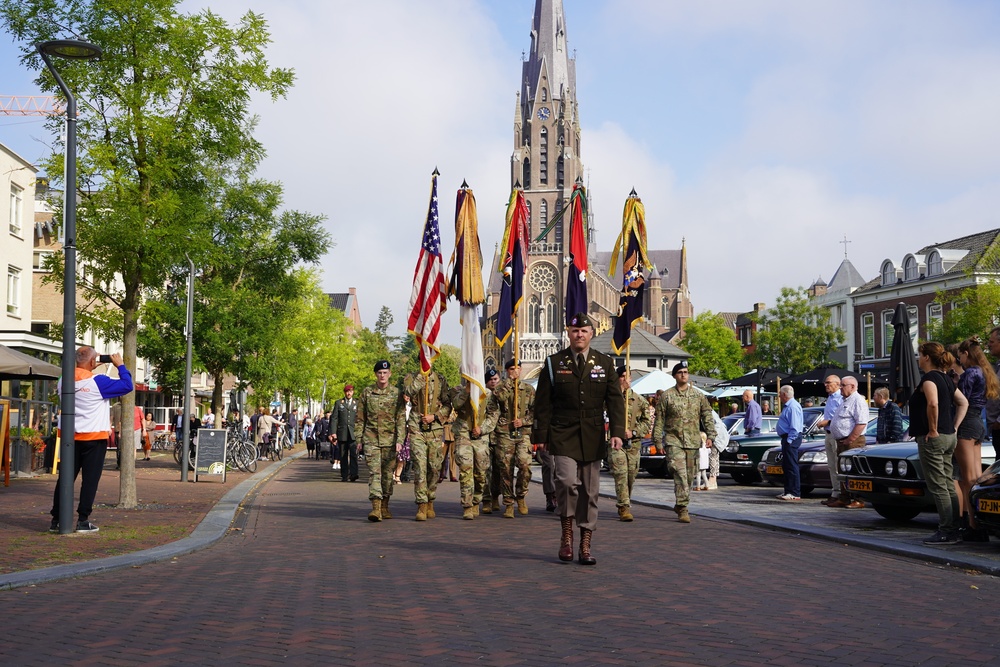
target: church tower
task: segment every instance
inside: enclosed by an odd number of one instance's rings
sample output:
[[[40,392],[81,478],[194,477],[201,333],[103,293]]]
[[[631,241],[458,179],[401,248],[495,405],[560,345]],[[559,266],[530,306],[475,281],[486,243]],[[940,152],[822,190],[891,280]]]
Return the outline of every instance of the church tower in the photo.
[[[562,0],[536,0],[530,35],[530,50],[522,65],[521,89],[516,98],[514,118],[514,148],[511,160],[511,187],[518,183],[522,186],[530,212],[530,262],[527,268],[524,301],[520,309],[522,350],[521,355],[526,363],[538,362],[563,347],[565,282],[569,255],[570,219],[568,213],[542,240],[534,241],[552,218],[568,205],[574,183],[583,173],[580,152],[579,110],[576,95],[575,60],[569,54],[565,19]]]

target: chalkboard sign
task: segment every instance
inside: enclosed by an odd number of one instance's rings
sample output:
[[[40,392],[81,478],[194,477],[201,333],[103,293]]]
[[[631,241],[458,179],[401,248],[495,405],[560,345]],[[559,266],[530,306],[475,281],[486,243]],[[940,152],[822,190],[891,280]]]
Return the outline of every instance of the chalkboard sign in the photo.
[[[199,429],[196,434],[195,482],[199,476],[208,475],[221,475],[222,481],[225,482],[226,470],[226,441],[227,431],[223,429]]]

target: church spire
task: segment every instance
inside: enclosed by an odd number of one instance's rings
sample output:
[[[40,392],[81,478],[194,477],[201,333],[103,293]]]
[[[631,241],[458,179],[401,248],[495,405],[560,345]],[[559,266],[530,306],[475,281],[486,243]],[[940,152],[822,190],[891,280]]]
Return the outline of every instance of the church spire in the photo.
[[[572,105],[575,88],[575,60],[570,58],[568,50],[565,19],[562,0],[536,0],[531,33],[531,45],[527,60],[523,64],[521,103],[558,101],[563,105],[570,105],[569,114],[573,112]]]

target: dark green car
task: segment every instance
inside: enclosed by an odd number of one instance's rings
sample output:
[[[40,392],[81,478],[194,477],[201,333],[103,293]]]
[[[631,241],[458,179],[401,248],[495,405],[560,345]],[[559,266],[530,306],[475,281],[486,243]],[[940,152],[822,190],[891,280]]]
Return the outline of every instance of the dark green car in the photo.
[[[726,449],[720,453],[720,473],[729,473],[737,483],[743,485],[750,485],[763,480],[758,469],[758,465],[768,450],[781,444],[781,437],[774,431],[753,436],[732,435]],[[816,427],[816,423],[822,419],[824,408],[820,407],[803,408],[803,422],[804,426],[803,443],[815,440],[823,440],[825,436],[824,429]]]

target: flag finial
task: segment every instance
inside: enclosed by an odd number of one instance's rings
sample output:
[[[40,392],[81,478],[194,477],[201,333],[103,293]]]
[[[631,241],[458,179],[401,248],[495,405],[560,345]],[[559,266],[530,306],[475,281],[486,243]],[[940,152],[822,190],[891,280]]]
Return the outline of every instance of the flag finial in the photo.
[[[439,170],[438,169],[436,165],[432,173],[432,176],[439,176],[440,174]]]
[[[634,187],[633,187],[629,195],[629,197],[633,198],[638,197],[637,193]]]
[[[461,187],[461,189],[465,190],[469,189],[469,185],[468,185],[466,180],[464,178]]]

